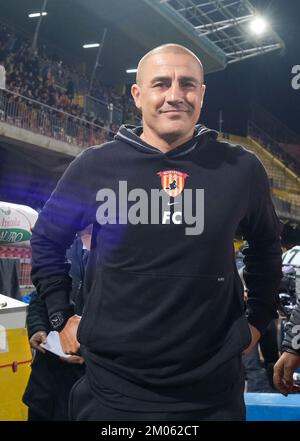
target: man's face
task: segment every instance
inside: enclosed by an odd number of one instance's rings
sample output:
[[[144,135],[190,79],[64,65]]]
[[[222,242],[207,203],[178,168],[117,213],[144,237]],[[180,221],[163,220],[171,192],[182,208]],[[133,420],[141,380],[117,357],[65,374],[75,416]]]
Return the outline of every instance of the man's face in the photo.
[[[144,132],[146,131],[159,138],[172,142],[182,138],[183,139],[193,135],[195,125],[198,121],[202,105],[205,87],[202,83],[202,73],[198,61],[188,54],[168,53],[158,53],[148,58],[142,68],[139,84],[132,85],[132,94],[137,107],[142,111]]]

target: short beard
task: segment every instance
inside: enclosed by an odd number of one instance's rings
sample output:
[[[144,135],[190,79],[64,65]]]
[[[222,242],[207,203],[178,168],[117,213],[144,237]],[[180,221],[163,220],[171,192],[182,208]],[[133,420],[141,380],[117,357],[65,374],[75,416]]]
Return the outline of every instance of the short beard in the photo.
[[[181,132],[171,132],[173,133],[160,134],[160,137],[169,144],[172,144],[182,137]]]

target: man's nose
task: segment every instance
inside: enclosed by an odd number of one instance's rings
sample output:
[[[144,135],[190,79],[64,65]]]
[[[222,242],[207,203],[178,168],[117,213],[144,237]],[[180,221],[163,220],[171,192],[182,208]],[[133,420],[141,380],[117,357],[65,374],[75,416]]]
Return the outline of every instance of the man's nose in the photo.
[[[181,91],[180,85],[176,82],[174,81],[171,85],[168,91],[166,98],[167,102],[182,102],[183,98],[182,89]]]

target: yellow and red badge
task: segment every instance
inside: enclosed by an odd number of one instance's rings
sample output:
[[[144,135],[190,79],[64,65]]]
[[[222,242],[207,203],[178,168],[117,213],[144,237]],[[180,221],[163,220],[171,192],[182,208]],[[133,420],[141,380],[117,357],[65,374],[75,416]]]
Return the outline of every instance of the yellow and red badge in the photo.
[[[167,170],[169,171],[164,171],[156,173],[161,177],[161,183],[162,187],[170,197],[175,197],[177,196],[183,191],[186,177],[188,177],[188,174],[173,170]]]

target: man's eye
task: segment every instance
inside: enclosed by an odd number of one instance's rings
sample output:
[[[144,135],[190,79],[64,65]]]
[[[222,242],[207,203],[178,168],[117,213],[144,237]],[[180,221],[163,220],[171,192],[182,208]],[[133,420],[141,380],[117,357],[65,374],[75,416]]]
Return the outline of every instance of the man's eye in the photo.
[[[163,87],[165,84],[161,82],[160,83],[156,83],[155,82],[154,87]]]
[[[183,87],[191,87],[189,88],[195,87],[194,83],[185,83],[184,82]]]

